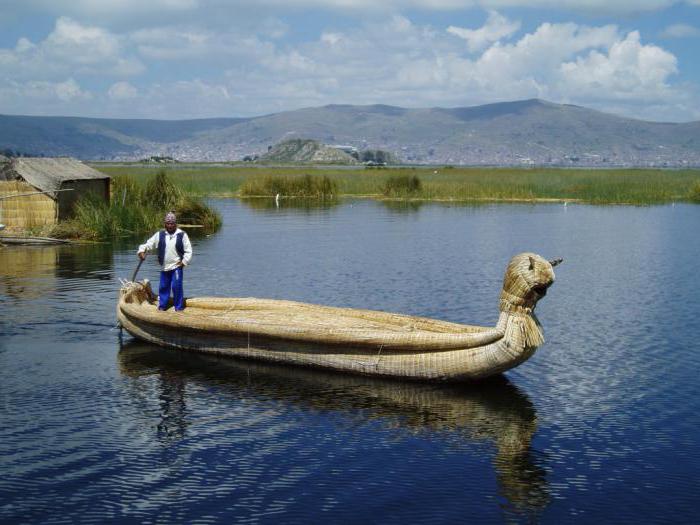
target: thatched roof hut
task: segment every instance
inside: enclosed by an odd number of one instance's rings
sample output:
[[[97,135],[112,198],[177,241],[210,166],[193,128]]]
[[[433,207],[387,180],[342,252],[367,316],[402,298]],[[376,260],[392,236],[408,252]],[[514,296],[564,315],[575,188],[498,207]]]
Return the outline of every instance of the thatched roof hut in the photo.
[[[110,180],[108,176],[72,158],[32,158],[25,157],[11,159],[6,162],[0,162],[0,197],[36,192],[47,192],[42,194],[0,200],[0,219],[10,227],[26,228],[54,223],[58,220],[69,217],[78,198],[88,193],[93,193],[101,199],[109,201]]]

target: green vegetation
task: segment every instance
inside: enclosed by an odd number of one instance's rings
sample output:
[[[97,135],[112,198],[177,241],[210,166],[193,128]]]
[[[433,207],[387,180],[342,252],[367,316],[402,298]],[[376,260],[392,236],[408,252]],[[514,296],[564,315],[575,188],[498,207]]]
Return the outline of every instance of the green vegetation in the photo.
[[[295,197],[312,198],[325,200],[334,198],[338,193],[337,184],[327,176],[314,176],[306,174],[300,177],[288,176],[265,176],[261,178],[252,178],[247,180],[240,188],[240,195],[245,197],[258,196],[274,196],[279,195],[285,197]]]
[[[416,175],[401,174],[387,177],[382,194],[389,197],[410,197],[414,196],[420,191],[422,186],[420,180]]]
[[[691,188],[689,194],[689,199],[691,202],[698,203],[700,204],[700,181],[697,181]]]
[[[700,182],[700,170],[622,169],[556,169],[432,167],[398,168],[389,167],[379,170],[344,168],[284,168],[224,165],[184,164],[168,168],[168,175],[172,182],[186,194],[200,196],[240,196],[239,190],[246,182],[261,181],[268,177],[301,178],[312,172],[318,177],[326,177],[338,187],[333,195],[383,198],[387,179],[396,176],[419,177],[421,189],[412,194],[390,197],[431,200],[476,201],[514,201],[563,200],[602,204],[656,204],[674,201],[694,201],[699,190],[692,189]],[[109,175],[128,174],[145,184],[156,172],[155,168],[127,164],[119,166],[95,166]]]
[[[111,200],[108,204],[89,193],[77,202],[72,219],[58,224],[51,233],[54,237],[65,238],[80,238],[94,240],[105,240],[129,235],[150,233],[162,227],[163,215],[171,210],[176,212],[180,224],[200,224],[205,234],[217,230],[221,225],[221,216],[198,199],[188,196],[170,180],[164,171],[160,171],[144,185],[127,176],[117,176],[112,179]]]

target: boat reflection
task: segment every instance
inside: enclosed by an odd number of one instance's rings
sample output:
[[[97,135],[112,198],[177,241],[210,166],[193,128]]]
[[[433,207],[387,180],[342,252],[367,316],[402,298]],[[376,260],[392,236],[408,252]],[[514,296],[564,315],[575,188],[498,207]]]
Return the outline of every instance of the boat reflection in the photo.
[[[507,502],[505,506],[517,514],[538,512],[548,504],[550,497],[544,469],[540,465],[530,445],[537,426],[535,409],[526,395],[503,376],[471,385],[440,385],[397,381],[340,374],[316,370],[178,352],[137,341],[129,341],[121,346],[118,358],[120,369],[125,376],[133,377],[156,376],[161,410],[158,437],[169,439],[183,435],[187,430],[187,382],[206,383],[207,387],[235,391],[236,395],[273,399],[313,410],[344,411],[350,416],[377,421],[387,428],[409,433],[441,432],[460,442],[484,442],[492,444],[496,451],[493,462],[501,495]]]

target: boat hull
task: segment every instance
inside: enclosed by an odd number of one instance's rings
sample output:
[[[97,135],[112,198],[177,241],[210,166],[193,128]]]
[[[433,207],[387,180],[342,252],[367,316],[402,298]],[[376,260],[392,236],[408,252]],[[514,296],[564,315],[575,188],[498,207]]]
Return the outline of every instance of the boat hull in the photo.
[[[194,313],[167,311],[158,313],[152,304],[128,302],[123,292],[116,312],[121,326],[136,338],[166,347],[217,355],[328,369],[347,373],[433,381],[463,381],[479,379],[501,373],[522,363],[534,353],[535,348],[528,348],[520,334],[518,318],[502,313],[495,328],[472,327],[422,318],[362,310],[329,308],[286,301],[263,300],[266,309],[256,314],[262,318],[269,309],[280,308],[314,308],[318,315],[334,316],[329,325],[341,314],[371,324],[373,316],[383,321],[389,315],[394,323],[431,326],[434,330],[454,330],[456,333],[416,331],[387,336],[385,344],[376,333],[370,338],[343,337],[341,330],[323,329],[323,319],[316,318],[318,337],[310,337],[305,330],[298,334],[288,331],[273,336],[263,322],[256,328],[249,319],[247,324],[229,322],[220,327],[209,322],[204,326]]]

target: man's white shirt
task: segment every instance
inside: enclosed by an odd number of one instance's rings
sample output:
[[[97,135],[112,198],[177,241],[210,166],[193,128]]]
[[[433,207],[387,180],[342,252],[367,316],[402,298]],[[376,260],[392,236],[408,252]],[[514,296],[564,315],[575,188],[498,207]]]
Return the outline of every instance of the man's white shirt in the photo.
[[[165,252],[162,271],[171,271],[178,267],[180,262],[184,265],[188,265],[192,257],[192,247],[189,239],[187,233],[177,228],[173,234],[165,233]],[[159,249],[158,248],[160,232],[156,232],[153,236],[146,241],[146,243],[139,246],[138,253],[142,253]],[[176,237],[178,233],[183,233],[183,242],[184,254],[181,261],[179,256],[176,250]]]

